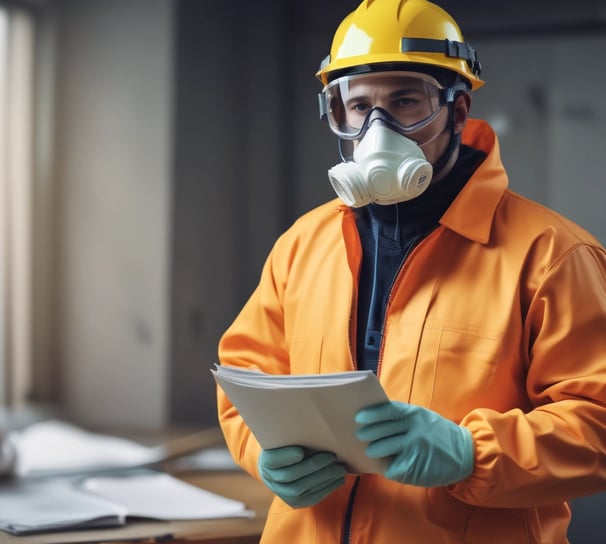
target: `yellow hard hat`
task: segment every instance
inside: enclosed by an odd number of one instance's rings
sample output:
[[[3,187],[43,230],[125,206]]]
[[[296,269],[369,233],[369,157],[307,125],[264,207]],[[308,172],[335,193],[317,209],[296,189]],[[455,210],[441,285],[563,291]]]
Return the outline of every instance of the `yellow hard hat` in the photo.
[[[358,68],[380,69],[377,64],[411,63],[455,71],[469,81],[473,91],[485,84],[480,78],[481,67],[474,48],[465,41],[458,25],[448,13],[438,6],[426,0],[363,0],[359,7],[344,19],[334,35],[330,55],[324,59],[316,75],[325,85],[336,76]]]

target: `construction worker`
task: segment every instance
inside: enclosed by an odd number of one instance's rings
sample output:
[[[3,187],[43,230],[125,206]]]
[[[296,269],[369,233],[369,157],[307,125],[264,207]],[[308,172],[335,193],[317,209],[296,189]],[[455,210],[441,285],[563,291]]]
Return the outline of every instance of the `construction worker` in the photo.
[[[308,374],[370,369],[376,373],[391,402],[362,409],[356,416],[358,439],[367,444],[366,455],[390,459],[385,474],[349,474],[332,452],[311,451],[296,443],[263,451],[226,395],[218,389],[218,417],[234,460],[275,493],[262,538],[263,543],[560,544],[567,542],[571,498],[606,491],[606,250],[592,235],[560,215],[509,190],[496,135],[486,122],[470,118],[471,94],[483,85],[479,57],[448,12],[425,0],[365,0],[338,26],[330,52],[316,73],[322,84],[320,112],[339,139],[342,160],[327,173],[338,198],[304,214],[277,240],[265,264],[257,288],[219,342],[220,364],[258,369],[271,374]]]

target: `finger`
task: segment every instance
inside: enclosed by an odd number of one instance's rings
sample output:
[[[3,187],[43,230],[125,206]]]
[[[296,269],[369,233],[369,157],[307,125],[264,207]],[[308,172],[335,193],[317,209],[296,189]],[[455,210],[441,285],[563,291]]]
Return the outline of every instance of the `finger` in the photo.
[[[364,408],[356,413],[355,418],[356,423],[364,425],[388,420],[399,420],[408,416],[411,411],[414,407],[408,404],[397,402],[389,402]]]
[[[298,446],[285,446],[285,447],[263,450],[261,453],[263,466],[270,469],[279,468],[292,465],[301,461],[304,457],[304,451],[302,447]]]
[[[275,481],[271,488],[281,497],[287,499],[296,499],[296,498],[315,494],[339,481],[344,481],[346,471],[341,464],[333,463],[328,466],[321,469],[313,473],[291,482]]]
[[[355,435],[358,440],[370,442],[381,439],[389,436],[406,434],[409,430],[410,426],[408,421],[396,420],[398,421],[387,421],[366,425],[357,429]]]
[[[305,489],[305,493],[314,493],[323,489],[332,482],[344,480],[346,471],[342,464],[333,462],[329,465],[300,479],[300,480],[295,483]]]
[[[334,464],[336,458],[335,454],[328,452],[318,452],[292,465],[279,467],[274,469],[264,467],[264,474],[269,476],[273,481],[278,482],[290,483],[315,474],[322,473],[322,470]],[[314,485],[313,480],[311,485]]]
[[[367,456],[377,458],[392,456],[397,455],[404,458],[407,450],[408,450],[409,444],[406,435],[394,435],[396,436],[391,436],[371,442],[367,447],[365,451]]]

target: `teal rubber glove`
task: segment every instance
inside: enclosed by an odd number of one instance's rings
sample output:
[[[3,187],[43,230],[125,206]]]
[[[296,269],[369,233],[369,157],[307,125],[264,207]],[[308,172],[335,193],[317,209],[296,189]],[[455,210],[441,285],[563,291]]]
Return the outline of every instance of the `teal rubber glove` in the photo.
[[[464,427],[460,426],[430,410],[419,406],[397,402],[390,402],[362,409],[356,414],[355,421],[362,426],[357,430],[356,436],[360,440],[369,442],[366,451],[367,456],[375,458],[394,457],[384,474],[387,478],[403,483],[426,487],[444,486],[466,479],[474,469],[474,444],[470,431]]]
[[[259,473],[266,486],[293,508],[299,508],[311,506],[319,502],[345,482],[346,471],[342,464],[336,462],[336,456],[329,452],[315,452],[306,456],[304,448],[297,446],[287,446],[262,451],[259,457],[258,464]]]

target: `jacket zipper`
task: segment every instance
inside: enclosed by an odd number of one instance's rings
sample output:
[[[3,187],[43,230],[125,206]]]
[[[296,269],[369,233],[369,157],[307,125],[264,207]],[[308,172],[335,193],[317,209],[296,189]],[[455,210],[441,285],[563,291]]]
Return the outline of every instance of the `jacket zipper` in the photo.
[[[383,333],[385,325],[385,317],[388,313],[391,302],[391,297],[394,287],[405,268],[409,265],[411,256],[426,239],[436,231],[439,225],[437,225],[425,233],[417,237],[408,244],[403,256],[402,263],[399,267],[389,291],[385,313],[381,329],[381,344],[377,366],[377,376],[379,376],[381,367],[384,344],[384,337]],[[351,534],[351,527],[356,497],[360,479],[358,474],[352,487],[344,519],[342,544],[350,544]],[[355,350],[353,349],[352,332],[350,332],[350,347],[354,361],[355,368],[357,368],[357,357],[354,357]],[[354,301],[352,301],[352,316],[355,309]],[[352,326],[356,323],[351,318]]]
[[[409,242],[403,254],[402,262],[394,278],[388,294],[386,307],[381,326],[381,345],[379,351],[379,357],[377,363],[377,376],[379,376],[383,358],[384,344],[385,340],[383,332],[384,333],[386,317],[389,312],[393,290],[403,272],[410,264],[410,258],[417,250],[420,245],[432,234],[436,231],[439,225],[436,225],[424,233],[419,235]]]
[[[343,529],[343,535],[342,544],[349,544],[351,535],[351,524],[353,513],[353,509],[360,479],[359,474],[356,478],[351,490],[349,499],[345,515]]]

